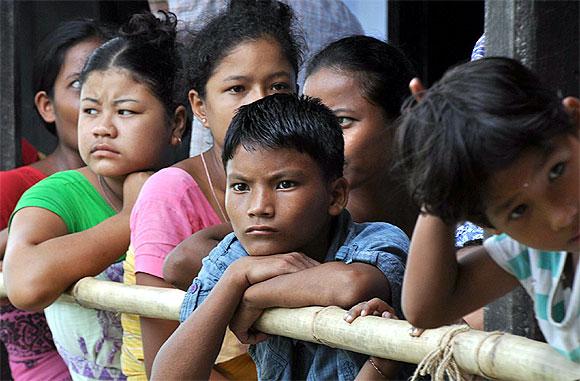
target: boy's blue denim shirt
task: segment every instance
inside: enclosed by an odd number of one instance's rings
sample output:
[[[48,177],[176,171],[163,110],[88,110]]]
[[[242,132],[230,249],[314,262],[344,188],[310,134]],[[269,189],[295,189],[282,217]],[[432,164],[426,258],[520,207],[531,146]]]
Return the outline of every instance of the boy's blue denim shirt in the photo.
[[[368,356],[348,351],[279,336],[272,336],[265,341],[250,347],[250,354],[255,362],[260,380],[294,380],[298,379],[313,380],[354,380]],[[333,236],[325,261],[341,261],[345,263],[360,262],[374,265],[384,273],[390,283],[391,293],[391,303],[399,317],[403,317],[400,306],[402,281],[409,244],[408,236],[395,226],[380,222],[358,224],[353,222],[346,209],[337,219],[333,227]],[[232,232],[223,239],[202,262],[202,268],[187,292],[181,308],[180,321],[183,322],[206,298],[231,263],[248,254]],[[321,280],[321,288],[325,282]]]

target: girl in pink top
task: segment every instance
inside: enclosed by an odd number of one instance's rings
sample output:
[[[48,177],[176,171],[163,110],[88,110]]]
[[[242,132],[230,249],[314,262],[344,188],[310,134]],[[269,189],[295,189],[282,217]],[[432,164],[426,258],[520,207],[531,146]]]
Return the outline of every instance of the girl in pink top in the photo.
[[[135,251],[136,284],[162,287],[173,287],[164,281],[162,273],[163,261],[169,252],[182,241],[198,230],[228,220],[224,212],[225,174],[221,161],[221,153],[224,137],[230,122],[237,108],[273,93],[290,93],[296,91],[296,77],[301,59],[301,48],[297,43],[291,28],[293,18],[289,7],[275,1],[265,2],[232,2],[231,6],[207,24],[192,40],[188,50],[191,54],[185,65],[188,69],[189,99],[193,113],[212,134],[215,144],[210,150],[200,155],[187,159],[153,175],[145,185],[134,208],[131,220],[132,244]],[[177,322],[140,318],[145,366],[149,375],[154,358],[162,344],[177,327]],[[221,368],[222,374],[232,377],[247,379],[248,375],[240,373],[230,374],[228,370]],[[223,359],[241,357],[238,349]],[[252,367],[251,377],[256,378],[255,369],[249,357],[245,354]]]

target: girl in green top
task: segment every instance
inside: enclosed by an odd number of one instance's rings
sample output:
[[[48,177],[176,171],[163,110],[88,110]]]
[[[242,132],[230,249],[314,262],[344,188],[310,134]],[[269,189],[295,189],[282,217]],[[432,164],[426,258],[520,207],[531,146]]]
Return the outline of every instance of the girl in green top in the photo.
[[[179,59],[175,39],[175,18],[166,14],[162,21],[149,14],[137,14],[121,30],[121,36],[107,42],[90,57],[81,74],[81,107],[78,125],[79,150],[86,167],[56,174],[38,183],[23,195],[12,216],[4,270],[6,288],[9,298],[19,308],[35,311],[44,309],[58,349],[75,380],[124,379],[119,360],[122,334],[118,315],[54,301],[74,283],[87,275],[122,282],[122,258],[129,244],[129,217],[134,198],[126,196],[135,193],[147,176],[143,171],[154,170],[170,164],[185,127],[185,110],[174,97]]]

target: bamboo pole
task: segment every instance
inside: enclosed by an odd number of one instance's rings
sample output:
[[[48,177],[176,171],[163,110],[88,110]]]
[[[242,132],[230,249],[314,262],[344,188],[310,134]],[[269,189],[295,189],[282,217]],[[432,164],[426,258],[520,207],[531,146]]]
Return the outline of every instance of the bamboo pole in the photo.
[[[87,277],[80,280],[65,293],[59,297],[58,301],[68,303],[75,303],[87,308],[134,314],[146,317],[170,320],[178,320],[180,308],[185,294],[183,290],[134,285],[125,285],[121,283],[99,280],[91,277]],[[0,273],[0,297],[6,297],[2,273]]]
[[[274,308],[266,311],[256,323],[256,327],[263,332],[326,345],[385,358],[417,364],[431,351],[439,346],[441,339],[455,326],[448,326],[425,331],[420,337],[411,337],[408,332],[411,327],[406,321],[393,320],[370,316],[357,319],[350,325],[343,320],[345,311],[337,307],[306,307],[295,309]],[[580,379],[580,365],[567,360],[546,344],[514,335],[470,330],[457,335],[454,342],[454,355],[458,366],[467,373],[502,380],[559,381]],[[86,307],[137,314],[148,317],[177,320],[184,292],[179,290],[139,286],[131,286],[88,278],[83,278],[58,300],[65,302],[75,302]],[[2,277],[0,275],[0,297],[5,296]]]

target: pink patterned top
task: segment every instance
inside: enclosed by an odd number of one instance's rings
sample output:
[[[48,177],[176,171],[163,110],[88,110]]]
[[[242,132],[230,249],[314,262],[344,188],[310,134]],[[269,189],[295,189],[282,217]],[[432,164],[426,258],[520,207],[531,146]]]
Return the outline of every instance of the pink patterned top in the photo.
[[[163,263],[168,253],[180,243],[194,233],[204,228],[221,223],[219,218],[195,181],[187,172],[179,168],[172,167],[161,170],[153,175],[145,184],[140,193],[131,215],[131,242],[135,252],[135,272],[143,272],[163,279]]]

